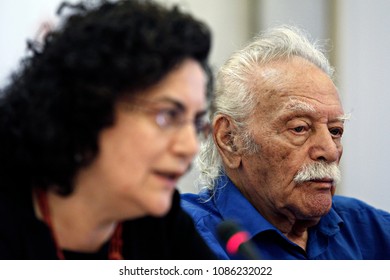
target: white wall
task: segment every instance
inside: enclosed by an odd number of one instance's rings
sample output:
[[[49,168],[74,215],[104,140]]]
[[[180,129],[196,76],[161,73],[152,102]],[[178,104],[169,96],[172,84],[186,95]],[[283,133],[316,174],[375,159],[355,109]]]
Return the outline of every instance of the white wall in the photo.
[[[36,0],[32,1],[28,0],[23,0],[7,1],[0,1],[0,86],[3,86],[7,82],[10,72],[17,68],[20,58],[26,54],[26,40],[34,38],[43,22],[57,22],[55,12],[60,0]],[[67,2],[76,2],[76,0],[71,0]]]
[[[183,10],[188,11],[195,16],[209,25],[213,35],[213,44],[210,57],[211,64],[217,69],[226,60],[231,53],[231,52],[237,49],[249,39],[250,39],[250,28],[251,12],[254,0],[156,0],[169,5],[175,4],[181,7]]]
[[[273,26],[280,24],[291,24],[302,28],[308,32],[313,38],[324,39],[329,38],[329,34],[330,32],[328,22],[330,15],[330,9],[329,0],[260,0],[257,8],[258,12],[258,30],[264,29]]]
[[[390,187],[388,175],[390,175],[390,166],[388,162],[390,158],[390,92],[389,88],[390,74],[390,19],[389,15],[390,7],[390,1],[386,0],[344,0],[336,2],[338,6],[337,21],[337,65],[339,76],[339,84],[343,97],[345,109],[352,113],[352,119],[348,123],[344,143],[343,170],[344,175],[342,193],[348,195],[352,195],[378,207],[390,211]]]

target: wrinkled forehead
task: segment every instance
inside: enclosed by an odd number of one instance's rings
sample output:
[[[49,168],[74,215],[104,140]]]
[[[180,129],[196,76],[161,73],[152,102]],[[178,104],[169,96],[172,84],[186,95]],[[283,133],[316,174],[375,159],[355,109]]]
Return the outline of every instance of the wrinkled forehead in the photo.
[[[268,121],[280,118],[287,118],[289,114],[291,117],[296,116],[304,116],[316,119],[325,117],[329,120],[340,121],[344,122],[349,117],[344,112],[337,90],[334,88],[330,88],[320,91],[312,87],[310,89],[300,86],[284,86],[280,87],[270,87],[262,96],[260,93],[256,111],[257,119],[261,118]]]
[[[309,102],[312,100],[306,100],[293,97],[289,97],[285,102],[281,104],[281,113],[287,114],[289,113],[293,114],[306,115],[319,115],[323,114],[330,115],[335,119],[343,122],[350,118],[350,114],[344,113],[341,104],[337,102],[333,104],[319,104],[319,106],[314,102]]]

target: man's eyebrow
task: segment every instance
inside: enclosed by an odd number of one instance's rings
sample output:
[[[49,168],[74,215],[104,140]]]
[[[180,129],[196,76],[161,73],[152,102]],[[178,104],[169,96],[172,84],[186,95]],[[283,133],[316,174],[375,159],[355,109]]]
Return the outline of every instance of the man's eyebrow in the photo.
[[[305,102],[292,99],[290,99],[290,103],[288,103],[285,107],[286,110],[300,112],[307,112],[312,113],[316,111],[314,107],[312,105]],[[337,122],[338,121],[344,122],[351,119],[351,113],[346,113],[336,117]]]
[[[341,115],[336,118],[338,121],[344,122],[348,120],[350,120],[351,116],[351,113],[346,113],[342,115]]]
[[[316,111],[314,107],[312,105],[305,102],[292,99],[290,99],[290,101],[285,107],[285,109],[291,111],[310,112],[312,113]]]

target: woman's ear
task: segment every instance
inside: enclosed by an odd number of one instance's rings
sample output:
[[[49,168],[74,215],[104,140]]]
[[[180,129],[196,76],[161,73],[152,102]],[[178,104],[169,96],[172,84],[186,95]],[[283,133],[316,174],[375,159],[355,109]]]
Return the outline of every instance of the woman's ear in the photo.
[[[226,116],[220,115],[214,119],[213,128],[213,134],[214,140],[223,161],[226,166],[232,169],[239,168],[241,161],[241,155],[240,150],[238,146],[237,132],[237,128],[234,124],[231,119]]]

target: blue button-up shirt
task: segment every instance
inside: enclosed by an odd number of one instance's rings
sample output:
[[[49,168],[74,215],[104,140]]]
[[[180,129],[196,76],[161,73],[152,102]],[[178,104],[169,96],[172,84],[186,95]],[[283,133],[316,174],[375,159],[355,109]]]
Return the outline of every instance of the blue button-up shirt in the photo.
[[[241,193],[227,176],[223,175],[218,180],[216,187],[216,192],[213,196],[211,191],[203,191],[199,194],[182,194],[182,206],[193,218],[199,232],[210,247],[220,259],[230,259],[239,258],[239,256],[228,255],[218,239],[216,228],[223,220],[234,220],[244,229],[248,232],[251,239],[256,245],[263,259],[390,259],[390,213],[376,209],[359,200],[340,196],[334,196],[332,207],[328,214],[323,217],[317,225],[309,229],[309,236],[306,251],[286,238],[280,231],[263,217]]]

